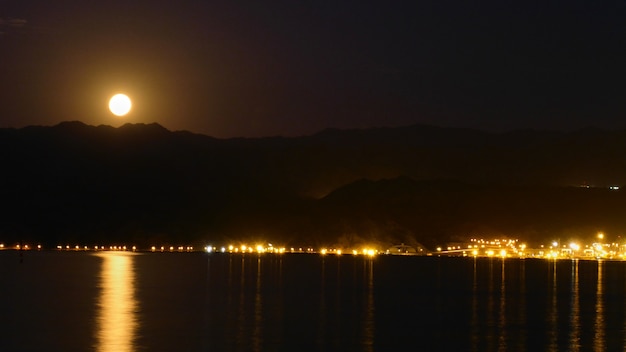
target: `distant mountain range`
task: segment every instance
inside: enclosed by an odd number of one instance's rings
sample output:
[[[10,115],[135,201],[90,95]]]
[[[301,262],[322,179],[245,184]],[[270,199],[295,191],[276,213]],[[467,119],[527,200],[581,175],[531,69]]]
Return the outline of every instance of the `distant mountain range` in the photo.
[[[4,208],[0,216],[0,241],[37,241],[49,245],[64,244],[133,243],[149,245],[241,241],[271,241],[295,245],[330,245],[347,246],[376,242],[382,246],[393,243],[421,243],[429,247],[442,242],[476,236],[518,237],[533,241],[554,238],[592,237],[598,230],[617,237],[626,229],[626,193],[607,188],[626,184],[626,131],[580,130],[571,133],[527,130],[499,133],[418,125],[405,127],[352,130],[329,129],[308,137],[286,138],[279,137],[219,139],[183,131],[170,131],[157,124],[128,124],[118,128],[107,126],[89,126],[79,122],[67,122],[51,127],[36,126],[17,129],[0,129],[1,197]]]

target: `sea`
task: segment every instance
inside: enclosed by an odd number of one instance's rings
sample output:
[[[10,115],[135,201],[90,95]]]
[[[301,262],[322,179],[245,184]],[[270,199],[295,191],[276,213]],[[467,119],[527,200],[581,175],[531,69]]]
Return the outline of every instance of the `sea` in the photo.
[[[501,258],[334,255],[304,254],[152,253],[148,252],[24,251],[0,250],[0,351],[405,351],[626,351],[626,262],[603,260],[556,260]]]

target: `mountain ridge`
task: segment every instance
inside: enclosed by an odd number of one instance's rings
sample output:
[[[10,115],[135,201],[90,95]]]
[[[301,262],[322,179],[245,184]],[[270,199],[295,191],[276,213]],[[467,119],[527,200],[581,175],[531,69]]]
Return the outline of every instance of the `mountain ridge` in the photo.
[[[0,163],[3,167],[0,190],[5,209],[0,224],[0,240],[31,239],[53,243],[61,241],[157,241],[166,242],[268,237],[301,243],[341,243],[360,241],[411,242],[432,244],[480,231],[540,238],[550,232],[564,232],[568,226],[549,223],[549,217],[524,209],[523,204],[565,219],[579,229],[604,228],[621,231],[622,221],[612,206],[621,207],[621,192],[605,192],[608,186],[626,184],[626,160],[621,156],[626,147],[626,131],[584,130],[569,132],[522,130],[499,133],[421,125],[354,130],[327,129],[311,136],[219,139],[186,131],[170,131],[157,124],[126,124],[117,128],[104,125],[91,126],[75,120],[52,126],[0,129]],[[583,213],[562,201],[595,203],[597,209],[584,207]],[[598,186],[584,194],[579,185]],[[553,209],[544,209],[536,204],[552,204]],[[491,201],[503,203],[503,207],[491,207]],[[606,204],[596,200],[591,194],[606,200]]]

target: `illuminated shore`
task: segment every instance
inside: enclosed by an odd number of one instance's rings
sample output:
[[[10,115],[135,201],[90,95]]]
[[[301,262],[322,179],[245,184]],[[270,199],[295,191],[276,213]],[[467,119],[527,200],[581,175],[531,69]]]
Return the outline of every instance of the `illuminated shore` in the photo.
[[[373,256],[384,253],[383,251],[369,247],[362,247],[358,249],[354,249],[346,250],[331,248],[295,247],[276,247],[271,244],[251,246],[249,245],[231,245],[216,247],[218,246],[207,245],[200,249],[193,246],[151,246],[144,249],[134,245],[111,245],[107,246],[103,245],[92,246],[80,245],[58,245],[53,248],[44,248],[42,245],[18,244],[8,246],[4,244],[0,244],[0,250],[29,251],[36,251],[47,250],[71,252],[85,252],[90,251],[95,252],[110,251],[127,252],[172,253],[185,253],[198,252],[215,253],[238,254],[273,254],[300,253],[326,255],[340,255],[344,254]]]
[[[46,248],[39,244],[18,244],[6,245],[0,242],[0,250],[29,251],[55,251],[80,252],[121,251],[151,253],[188,253],[195,252],[237,254],[286,254],[291,253],[329,255],[361,255],[373,257],[379,255],[422,256],[470,257],[491,258],[512,258],[571,259],[594,260],[602,259],[611,260],[626,260],[626,243],[606,243],[599,241],[588,243],[570,242],[563,244],[558,241],[554,241],[548,244],[530,246],[515,239],[495,239],[491,240],[477,239],[471,239],[466,243],[451,243],[445,246],[438,247],[433,251],[420,250],[408,251],[396,251],[398,247],[404,248],[409,246],[397,245],[385,249],[374,246],[359,246],[352,248],[346,248],[324,247],[316,248],[309,246],[275,246],[270,243],[251,245],[246,244],[210,245],[202,247],[196,247],[189,245],[166,245],[143,247],[139,247],[135,245],[98,245],[94,246],[80,245],[58,245],[54,247]],[[597,239],[602,240],[604,236],[600,234]]]
[[[445,247],[438,247],[433,255],[446,256],[479,257],[524,258],[563,259],[587,259],[592,260],[599,259],[626,260],[626,243],[619,243],[615,242],[607,243],[603,242],[604,236],[601,232],[597,236],[594,242],[588,243],[583,243],[576,241],[572,241],[565,243],[561,243],[561,241],[553,241],[548,244],[542,244],[532,247],[515,239],[494,239],[490,240],[480,239],[470,239],[469,243],[454,243],[450,244]]]

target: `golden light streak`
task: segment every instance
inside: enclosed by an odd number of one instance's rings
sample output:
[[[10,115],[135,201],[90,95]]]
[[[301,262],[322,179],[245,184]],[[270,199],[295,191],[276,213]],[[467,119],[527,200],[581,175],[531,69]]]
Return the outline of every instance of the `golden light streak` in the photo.
[[[101,291],[98,303],[99,307],[97,321],[97,341],[96,350],[101,351],[121,352],[134,350],[134,341],[137,328],[137,319],[135,315],[138,304],[135,297],[135,289],[134,284],[135,278],[133,261],[135,253],[124,252],[98,252],[96,255],[103,259],[102,268],[100,275],[100,287]]]

